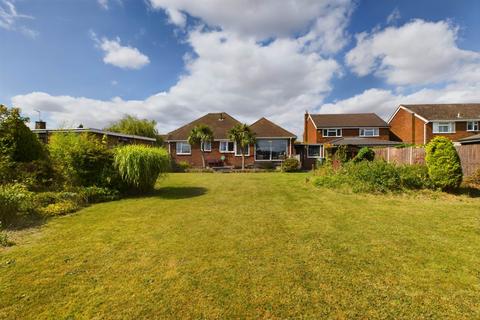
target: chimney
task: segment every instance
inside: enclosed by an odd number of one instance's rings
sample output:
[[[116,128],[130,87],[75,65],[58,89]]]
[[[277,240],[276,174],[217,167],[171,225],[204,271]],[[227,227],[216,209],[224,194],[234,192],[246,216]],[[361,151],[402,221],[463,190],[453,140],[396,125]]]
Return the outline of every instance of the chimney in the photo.
[[[36,121],[35,124],[35,129],[46,129],[46,122],[44,121]]]
[[[457,117],[457,118],[461,118],[462,117],[460,112],[459,114],[458,112]]]
[[[219,120],[222,121],[224,120],[224,116],[222,111],[220,114]]]

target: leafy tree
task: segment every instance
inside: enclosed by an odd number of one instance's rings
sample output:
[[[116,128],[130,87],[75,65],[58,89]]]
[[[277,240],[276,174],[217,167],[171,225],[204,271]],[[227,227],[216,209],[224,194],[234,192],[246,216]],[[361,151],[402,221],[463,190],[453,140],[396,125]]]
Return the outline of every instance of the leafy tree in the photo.
[[[0,105],[0,157],[6,157],[15,162],[28,162],[44,158],[46,155],[44,147],[37,137],[26,125],[29,119],[21,116],[21,110],[18,108],[8,108],[4,105]]]
[[[128,145],[120,147],[115,150],[114,163],[115,167],[118,171],[124,183],[128,185],[132,191],[147,192],[153,189],[156,182],[160,174],[166,173],[170,167],[170,159],[167,151],[162,148],[150,147],[142,145]]]
[[[230,140],[240,147],[241,154],[242,158],[242,170],[246,169],[245,168],[245,154],[250,144],[254,144],[256,140],[255,134],[247,124],[238,124],[229,130],[228,136]]]
[[[438,136],[431,140],[426,147],[426,162],[430,178],[435,186],[443,190],[451,190],[457,188],[461,183],[463,176],[460,158],[451,140],[445,137]]]
[[[156,128],[157,122],[154,120],[140,119],[134,116],[130,115],[125,115],[123,118],[116,122],[113,123],[108,127],[104,130],[120,133],[148,137],[157,139],[157,144],[163,144],[163,139],[158,133]]]
[[[203,168],[205,168],[205,162],[204,151],[202,147],[202,144],[209,142],[211,143],[213,139],[213,133],[212,129],[208,126],[203,124],[198,124],[200,125],[195,126],[191,131],[188,138],[188,143],[193,146],[194,145],[198,145],[200,148]]]

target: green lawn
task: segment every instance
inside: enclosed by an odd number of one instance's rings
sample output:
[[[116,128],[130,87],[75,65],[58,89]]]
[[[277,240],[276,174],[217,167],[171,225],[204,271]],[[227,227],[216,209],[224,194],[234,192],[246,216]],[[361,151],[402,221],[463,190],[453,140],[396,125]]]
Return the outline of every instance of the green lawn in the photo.
[[[258,173],[254,174],[173,174],[159,183],[160,190],[155,196],[117,201],[92,206],[72,215],[53,219],[35,231],[26,233],[14,247],[0,250],[0,319],[51,319],[197,318],[383,318],[453,318],[480,319],[480,200],[442,195],[437,198],[343,194],[317,189],[306,182],[307,174]]]

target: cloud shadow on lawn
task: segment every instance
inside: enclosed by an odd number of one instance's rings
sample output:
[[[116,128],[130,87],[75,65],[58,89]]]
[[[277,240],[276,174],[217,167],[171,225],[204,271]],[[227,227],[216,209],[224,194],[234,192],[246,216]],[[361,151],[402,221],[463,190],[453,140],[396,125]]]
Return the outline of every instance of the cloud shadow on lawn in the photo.
[[[162,198],[169,199],[183,199],[196,197],[204,195],[207,191],[207,189],[202,187],[163,187],[155,191],[154,195]]]

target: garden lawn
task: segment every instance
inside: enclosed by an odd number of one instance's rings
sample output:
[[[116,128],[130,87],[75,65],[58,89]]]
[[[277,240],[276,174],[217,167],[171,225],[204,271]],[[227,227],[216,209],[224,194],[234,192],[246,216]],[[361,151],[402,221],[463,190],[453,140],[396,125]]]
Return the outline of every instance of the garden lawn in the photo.
[[[437,318],[480,319],[480,199],[440,195],[437,199],[420,196],[381,196],[346,194],[317,188],[306,182],[307,174],[258,173],[254,174],[172,174],[158,184],[159,191],[155,195],[95,205],[68,216],[53,219],[34,232],[27,232],[14,247],[0,250],[0,318],[9,319],[80,319],[169,318],[173,319],[206,318],[379,318]]]

